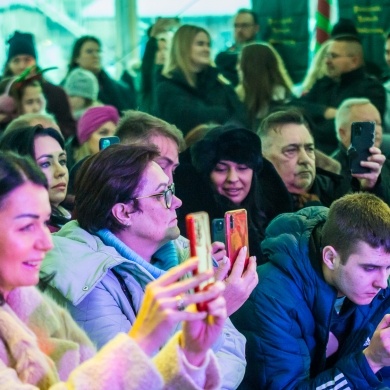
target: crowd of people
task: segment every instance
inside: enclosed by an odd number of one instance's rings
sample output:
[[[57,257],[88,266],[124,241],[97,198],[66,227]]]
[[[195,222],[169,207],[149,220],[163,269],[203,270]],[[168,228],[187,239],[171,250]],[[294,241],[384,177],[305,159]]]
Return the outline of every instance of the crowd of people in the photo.
[[[361,38],[350,23],[340,22],[315,57],[298,96],[281,56],[270,43],[255,40],[261,27],[253,10],[240,9],[234,17],[234,44],[212,59],[210,33],[201,26],[181,24],[177,18],[159,19],[148,31],[149,38],[143,58],[140,91],[128,73],[115,81],[102,67],[100,39],[87,35],[75,40],[64,80],[56,86],[43,76],[51,70],[39,67],[33,34],[16,31],[8,40],[7,59],[0,82],[0,336],[0,388],[19,389],[303,389],[390,389],[390,288],[390,166],[384,150],[390,114],[389,81],[379,79],[366,66]],[[236,208],[247,210],[249,245],[241,248],[232,260],[223,242],[216,241],[210,246],[214,269],[198,272],[199,258],[192,257],[185,227],[186,214],[206,210],[211,221]],[[350,173],[351,123],[373,121],[375,132],[367,159],[359,162],[365,173]],[[385,37],[384,54],[390,66],[390,34]],[[102,137],[115,144],[102,148]]]

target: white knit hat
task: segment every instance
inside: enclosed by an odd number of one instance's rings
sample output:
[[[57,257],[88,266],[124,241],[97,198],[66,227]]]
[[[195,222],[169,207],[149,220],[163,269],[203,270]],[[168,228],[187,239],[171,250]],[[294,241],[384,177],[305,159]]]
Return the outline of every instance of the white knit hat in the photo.
[[[98,81],[94,74],[87,70],[78,67],[71,71],[66,79],[64,86],[66,93],[70,96],[77,96],[82,97],[93,100],[93,101],[97,100],[99,89]]]

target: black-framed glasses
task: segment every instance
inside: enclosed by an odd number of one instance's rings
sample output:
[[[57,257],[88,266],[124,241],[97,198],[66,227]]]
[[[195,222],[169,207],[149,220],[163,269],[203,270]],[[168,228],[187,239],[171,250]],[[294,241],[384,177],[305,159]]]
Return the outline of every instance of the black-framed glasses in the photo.
[[[172,184],[168,186],[166,190],[162,192],[154,194],[142,196],[134,198],[134,200],[142,199],[152,197],[164,196],[165,204],[167,209],[170,209],[172,205],[172,201],[173,197],[175,194],[175,186],[173,182]]]

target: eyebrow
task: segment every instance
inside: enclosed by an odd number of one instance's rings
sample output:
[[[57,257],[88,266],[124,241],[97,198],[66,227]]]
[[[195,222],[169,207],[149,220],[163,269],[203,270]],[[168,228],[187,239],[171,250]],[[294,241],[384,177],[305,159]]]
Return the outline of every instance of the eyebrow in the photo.
[[[44,154],[40,156],[36,159],[38,160],[44,158],[52,158],[53,160],[54,156],[55,155],[49,154]],[[59,156],[60,157],[67,156],[67,155],[65,151],[64,151],[60,153]]]
[[[35,214],[25,213],[27,214],[21,214],[16,216],[15,219],[28,218],[39,219],[39,216]]]
[[[307,146],[314,146],[314,143],[303,143],[305,144],[299,143],[290,143],[292,144],[288,144],[282,147],[283,148],[294,146],[294,147]]]
[[[161,183],[156,187],[156,191],[157,191],[161,188],[165,190],[168,186],[168,185],[167,181],[166,183]]]

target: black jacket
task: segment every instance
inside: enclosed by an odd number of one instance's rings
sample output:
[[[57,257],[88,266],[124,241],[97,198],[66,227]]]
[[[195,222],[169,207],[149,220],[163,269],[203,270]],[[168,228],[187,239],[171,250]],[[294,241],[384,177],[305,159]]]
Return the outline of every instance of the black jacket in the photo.
[[[218,72],[216,68],[210,66],[198,74],[197,87],[195,88],[189,85],[182,72],[178,70],[173,73],[171,78],[162,76],[156,87],[154,114],[158,117],[166,121],[175,125],[186,135],[190,130],[199,125],[211,122],[222,124],[231,119],[238,121],[245,125],[247,121],[244,107],[238,98],[231,86],[220,81],[218,77]]]
[[[331,154],[337,147],[337,143],[334,120],[326,120],[323,115],[327,107],[332,107],[337,108],[346,98],[368,98],[376,107],[383,118],[386,104],[386,96],[384,88],[379,81],[366,73],[364,68],[362,67],[341,75],[340,81],[335,81],[328,77],[324,77],[317,81],[309,92],[305,95],[298,99],[295,99],[292,103],[303,107],[313,122],[313,131],[316,147],[326,153]]]

